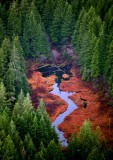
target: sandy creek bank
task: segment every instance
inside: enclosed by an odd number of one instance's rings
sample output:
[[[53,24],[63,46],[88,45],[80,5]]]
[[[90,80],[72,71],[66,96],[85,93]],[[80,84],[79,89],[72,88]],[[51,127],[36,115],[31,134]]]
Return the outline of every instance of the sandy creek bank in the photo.
[[[59,129],[63,131],[64,133],[65,138],[69,139],[72,134],[75,130],[79,131],[80,127],[85,119],[90,119],[91,122],[94,129],[98,126],[100,126],[102,132],[106,138],[107,144],[113,147],[113,108],[111,107],[106,103],[103,103],[108,100],[104,94],[102,98],[100,98],[99,92],[92,89],[91,84],[87,82],[83,82],[79,74],[79,69],[73,66],[71,70],[72,76],[69,80],[63,80],[60,85],[60,90],[64,91],[75,92],[77,92],[76,93],[68,97],[79,107],[72,112],[72,113],[65,117],[64,121],[59,125]],[[54,83],[56,76],[52,75],[48,77],[47,78],[43,77],[41,73],[36,71],[36,66],[38,65],[34,62],[29,62],[28,77],[28,82],[30,86],[31,90],[31,96],[34,107],[36,108],[38,104],[40,98],[43,98],[46,105],[46,108],[52,123],[56,118],[56,117],[62,113],[67,109],[68,105],[65,101],[58,96],[51,93],[50,92]]]

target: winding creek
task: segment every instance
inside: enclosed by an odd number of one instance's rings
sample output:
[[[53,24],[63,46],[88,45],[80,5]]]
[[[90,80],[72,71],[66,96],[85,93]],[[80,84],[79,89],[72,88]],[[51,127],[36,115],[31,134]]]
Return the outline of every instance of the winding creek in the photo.
[[[71,92],[69,92],[61,91],[59,87],[60,82],[61,84],[62,76],[64,73],[69,75],[69,76],[73,75],[70,73],[71,65],[66,65],[62,67],[60,67],[54,66],[54,67],[50,65],[43,67],[39,67],[38,71],[39,71],[44,75],[42,76],[47,77],[53,74],[55,74],[57,78],[56,79],[53,86],[53,90],[49,93],[55,94],[53,95],[58,95],[61,99],[65,100],[68,105],[68,106],[67,110],[58,116],[52,124],[53,127],[55,127],[55,130],[58,135],[59,139],[60,142],[62,146],[66,146],[68,145],[67,141],[64,136],[64,133],[58,129],[58,125],[63,122],[64,118],[76,109],[77,107],[72,100],[67,97],[75,93]]]
[[[52,89],[51,93],[57,95],[63,99],[67,102],[68,106],[67,110],[58,116],[52,124],[53,127],[54,125],[56,133],[58,134],[59,140],[63,146],[67,146],[68,145],[67,141],[64,137],[64,133],[58,129],[58,125],[62,122],[63,122],[64,118],[68,115],[74,110],[78,107],[73,103],[73,101],[67,97],[73,94],[73,92],[68,92],[60,91],[58,84],[58,83],[55,82],[53,86],[53,91]]]

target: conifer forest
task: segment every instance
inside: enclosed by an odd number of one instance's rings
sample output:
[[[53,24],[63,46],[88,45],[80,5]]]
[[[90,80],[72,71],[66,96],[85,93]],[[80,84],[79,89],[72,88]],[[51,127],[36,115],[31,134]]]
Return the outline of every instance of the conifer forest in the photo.
[[[113,0],[7,0],[9,1],[0,0],[0,160],[113,160]]]

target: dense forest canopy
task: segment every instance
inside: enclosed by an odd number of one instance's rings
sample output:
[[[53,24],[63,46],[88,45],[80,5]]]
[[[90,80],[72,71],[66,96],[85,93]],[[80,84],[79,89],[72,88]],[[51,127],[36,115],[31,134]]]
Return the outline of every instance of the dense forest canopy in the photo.
[[[113,0],[70,0],[13,0],[7,1],[1,0],[0,3],[0,159],[6,160],[13,159],[38,159],[42,160],[59,159],[81,159],[94,160],[96,155],[96,160],[110,159],[109,155],[112,150],[107,149],[104,140],[100,140],[98,135],[99,131],[98,128],[95,134],[92,130],[90,122],[84,122],[79,135],[75,134],[72,137],[66,152],[62,153],[54,128],[51,128],[51,124],[48,116],[45,110],[42,98],[38,108],[35,112],[32,105],[29,94],[29,87],[27,83],[26,72],[26,67],[25,60],[30,59],[37,59],[41,56],[48,58],[50,58],[51,46],[54,46],[60,48],[64,45],[68,44],[72,44],[73,47],[78,58],[78,64],[80,67],[80,71],[83,80],[88,80],[95,79],[93,80],[102,79],[108,86],[108,93],[113,96]]]

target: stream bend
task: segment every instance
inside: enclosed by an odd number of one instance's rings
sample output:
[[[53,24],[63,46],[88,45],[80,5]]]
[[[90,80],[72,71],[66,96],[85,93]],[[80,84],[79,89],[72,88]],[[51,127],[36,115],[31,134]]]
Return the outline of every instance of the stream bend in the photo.
[[[72,112],[77,108],[76,104],[74,104],[74,102],[70,99],[67,97],[69,96],[75,93],[76,92],[70,92],[60,91],[58,84],[58,83],[55,82],[53,86],[53,89],[50,93],[57,95],[61,98],[65,100],[67,102],[68,106],[67,110],[58,116],[55,120],[54,122],[53,120],[52,126],[55,127],[55,130],[58,135],[59,139],[59,142],[60,140],[62,146],[66,146],[68,145],[67,141],[64,136],[64,132],[63,132],[58,129],[58,125],[63,122],[64,118]]]
[[[48,64],[50,65],[40,66],[38,67],[37,71],[41,72],[43,75],[43,77],[49,77],[51,75],[55,74],[57,78],[56,78],[53,86],[53,90],[49,93],[55,94],[53,95],[57,95],[64,100],[65,100],[68,105],[68,106],[67,110],[58,116],[52,124],[55,128],[56,133],[58,134],[59,140],[61,143],[61,145],[66,146],[68,145],[67,141],[64,136],[64,132],[63,132],[58,129],[58,125],[63,122],[64,118],[76,109],[77,107],[72,100],[67,97],[69,96],[75,93],[76,92],[69,92],[61,91],[59,88],[60,83],[61,83],[63,73],[64,74],[68,74],[70,79],[70,76],[72,76],[72,72],[71,74],[70,70],[72,66],[71,64],[62,65],[59,67],[55,65],[52,65]]]

